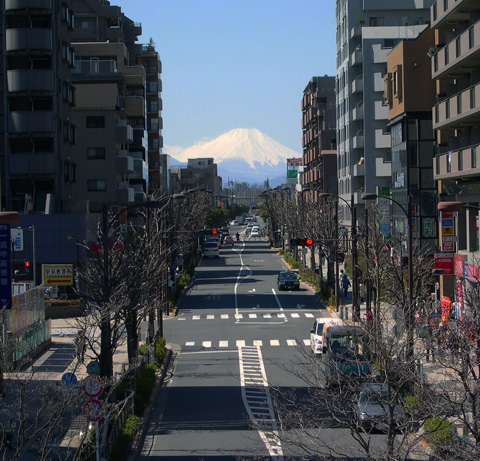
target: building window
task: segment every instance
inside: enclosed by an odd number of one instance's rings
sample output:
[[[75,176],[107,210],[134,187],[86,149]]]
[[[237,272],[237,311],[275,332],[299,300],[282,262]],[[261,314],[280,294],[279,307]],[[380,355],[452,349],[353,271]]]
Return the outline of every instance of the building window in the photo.
[[[70,144],[75,144],[76,142],[76,126],[72,124],[70,124],[69,129],[69,136],[68,140]]]
[[[456,57],[458,58],[461,54],[461,44],[460,37],[457,37],[455,41],[456,49]]]
[[[392,39],[385,39],[384,42],[383,48],[393,48],[394,46],[394,40]]]
[[[72,183],[76,182],[76,164],[69,161],[65,161],[64,164],[64,181]]]
[[[449,151],[447,155],[447,173],[450,173],[451,171],[451,151]]]
[[[105,117],[103,116],[87,116],[86,119],[86,128],[105,128]]]
[[[475,87],[474,87],[470,89],[470,107],[471,109],[475,108],[476,104],[475,95]]]
[[[474,47],[474,32],[473,27],[470,27],[469,30],[469,47],[470,49]]]
[[[458,151],[458,171],[462,171],[463,169],[463,150],[459,150],[461,151]]]
[[[471,168],[477,168],[477,151],[476,147],[473,147],[471,150]]]
[[[458,94],[457,97],[457,114],[461,114],[462,112],[462,101],[461,94]]]
[[[384,24],[384,18],[382,17],[373,17],[369,18],[369,26],[372,27],[382,27]]]
[[[88,191],[106,191],[106,180],[102,179],[98,179],[100,180],[89,180],[87,181],[87,185]]]
[[[105,148],[103,147],[89,147],[91,148],[87,148],[87,159],[105,159]]]

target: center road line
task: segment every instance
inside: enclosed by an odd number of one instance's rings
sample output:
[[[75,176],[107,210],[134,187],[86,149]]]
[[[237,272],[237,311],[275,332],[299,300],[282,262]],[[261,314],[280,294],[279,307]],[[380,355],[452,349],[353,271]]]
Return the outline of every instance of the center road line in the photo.
[[[283,308],[278,297],[276,291],[275,293],[275,289],[272,288],[272,291],[280,310],[283,311]]]
[[[240,258],[240,269],[238,274],[234,288],[235,306],[236,317],[239,314],[238,309],[238,288],[240,284],[243,280],[245,280],[252,275],[252,271],[249,267],[244,264],[243,259],[242,252],[245,246],[245,241],[243,241],[243,244],[241,250],[237,251],[238,250],[234,249],[238,254]],[[243,277],[242,276],[242,271],[244,270],[249,271],[249,274]],[[238,316],[236,322],[239,322]]]

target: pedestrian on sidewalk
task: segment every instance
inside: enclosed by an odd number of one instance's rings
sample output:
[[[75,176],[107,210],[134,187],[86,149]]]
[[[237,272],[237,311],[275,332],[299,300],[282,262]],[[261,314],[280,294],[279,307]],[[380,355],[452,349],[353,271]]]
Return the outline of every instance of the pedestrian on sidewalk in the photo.
[[[78,330],[77,334],[74,341],[76,352],[77,360],[82,363],[84,362],[84,357],[86,349],[86,342],[85,331],[83,330]]]
[[[373,321],[373,314],[371,309],[367,309],[364,315],[365,315],[366,319],[368,325],[372,325]]]
[[[360,302],[363,303],[365,299],[366,289],[365,284],[362,282],[360,282],[359,287],[359,292]]]
[[[343,291],[343,296],[347,296],[348,290],[348,289],[351,285],[351,283],[348,277],[345,273],[344,274],[342,269],[343,276],[342,277],[341,284]]]
[[[430,329],[427,335],[424,339],[425,346],[426,352],[426,362],[430,362],[430,354],[432,358],[432,362],[435,363],[435,342],[436,342],[431,332]]]

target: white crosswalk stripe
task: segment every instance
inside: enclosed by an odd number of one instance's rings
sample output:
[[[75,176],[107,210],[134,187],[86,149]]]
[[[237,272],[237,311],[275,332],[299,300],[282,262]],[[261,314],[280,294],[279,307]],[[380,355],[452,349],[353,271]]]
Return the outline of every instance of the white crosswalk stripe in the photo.
[[[255,340],[247,342],[246,340],[237,340],[233,341],[225,340],[218,341],[218,346],[216,345],[217,343],[212,341],[200,341],[201,347],[210,349],[216,347],[221,348],[236,347],[257,346],[264,347],[264,340]],[[287,346],[291,347],[293,346],[297,346],[297,340],[293,339],[281,340],[275,339],[271,339],[265,343],[272,347],[276,347]],[[310,345],[310,339],[304,339],[299,342],[308,348]],[[185,347],[195,347],[197,343],[194,341],[185,342]]]
[[[316,314],[310,312],[300,313],[291,313],[277,312],[275,313],[264,313],[234,314],[220,314],[220,318],[223,320],[227,320],[233,317],[237,320],[241,320],[245,318],[256,319],[260,316],[264,319],[284,319],[288,317],[295,319],[299,319],[303,316],[310,319],[315,318]],[[200,320],[202,319],[213,320],[218,317],[214,314],[207,314],[205,315],[192,315],[191,320]],[[177,317],[176,320],[188,320],[188,317]]]

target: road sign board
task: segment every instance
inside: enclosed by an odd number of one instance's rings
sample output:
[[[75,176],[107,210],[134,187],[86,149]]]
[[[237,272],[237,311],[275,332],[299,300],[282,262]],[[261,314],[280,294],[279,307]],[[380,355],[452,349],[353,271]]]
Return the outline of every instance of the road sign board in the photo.
[[[89,375],[99,375],[100,373],[100,366],[98,362],[99,361],[92,361],[88,363],[86,367],[86,370]]]
[[[103,406],[101,402],[96,399],[92,399],[85,402],[82,408],[82,414],[86,417],[91,421],[98,421],[102,417],[103,413]]]
[[[82,389],[85,395],[93,398],[98,397],[102,393],[104,388],[103,386],[103,382],[102,378],[96,375],[89,375],[83,379],[82,385]]]
[[[62,382],[65,387],[69,387],[74,386],[77,384],[77,378],[75,374],[71,372],[67,372],[65,373],[64,373],[61,379]]]
[[[73,264],[42,264],[43,280],[44,285],[48,286],[55,285],[68,286],[73,285]]]

